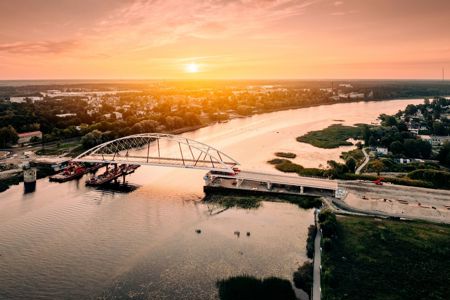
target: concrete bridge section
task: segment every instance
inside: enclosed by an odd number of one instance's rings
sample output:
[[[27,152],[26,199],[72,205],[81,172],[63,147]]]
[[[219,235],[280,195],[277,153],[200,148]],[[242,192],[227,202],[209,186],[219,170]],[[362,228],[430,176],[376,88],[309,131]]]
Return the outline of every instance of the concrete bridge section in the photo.
[[[257,192],[262,193],[273,193],[297,195],[320,196],[329,196],[339,198],[344,197],[344,190],[339,187],[337,181],[315,178],[295,176],[273,174],[257,172],[243,171],[233,174],[235,175],[211,171],[205,177],[205,191],[221,190]]]

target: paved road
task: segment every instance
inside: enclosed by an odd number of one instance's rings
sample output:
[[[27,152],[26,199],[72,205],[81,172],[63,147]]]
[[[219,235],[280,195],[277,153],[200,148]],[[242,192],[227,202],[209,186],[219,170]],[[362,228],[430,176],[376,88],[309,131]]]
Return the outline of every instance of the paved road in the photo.
[[[365,157],[365,161],[359,166],[355,172],[355,174],[360,174],[362,169],[366,166],[370,159],[369,156],[364,148],[362,148],[362,151]]]
[[[321,238],[321,234],[318,222],[316,222],[317,226],[317,231],[314,243],[314,247],[315,251],[314,256],[313,279],[313,300],[320,300],[321,298],[321,283],[320,279],[321,253],[320,248]]]

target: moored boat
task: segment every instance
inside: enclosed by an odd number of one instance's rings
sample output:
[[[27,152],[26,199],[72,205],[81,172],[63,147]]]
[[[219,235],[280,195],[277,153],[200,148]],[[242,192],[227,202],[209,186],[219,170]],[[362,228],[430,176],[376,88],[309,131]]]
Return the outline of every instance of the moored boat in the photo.
[[[118,167],[117,166],[111,167],[107,167],[106,171],[100,175],[94,176],[86,181],[86,185],[89,186],[99,186],[114,180],[120,177],[120,176],[124,176],[133,173],[136,169],[140,167],[139,165],[131,165],[123,164]]]
[[[111,181],[119,177],[123,174],[122,168],[115,168],[117,167],[111,168],[107,167],[106,171],[100,175],[94,176],[86,181],[86,185],[89,186],[98,186]]]
[[[64,182],[75,179],[81,178],[86,172],[86,168],[78,164],[74,163],[70,163],[69,166],[64,169],[59,173],[50,177],[49,179],[50,181],[59,182]]]

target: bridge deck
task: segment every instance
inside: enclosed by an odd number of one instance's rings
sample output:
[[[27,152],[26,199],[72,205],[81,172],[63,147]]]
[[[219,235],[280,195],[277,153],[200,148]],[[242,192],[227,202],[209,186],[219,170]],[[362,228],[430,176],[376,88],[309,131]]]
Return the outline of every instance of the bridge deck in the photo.
[[[330,196],[339,197],[338,183],[332,180],[295,176],[272,174],[246,171],[242,171],[236,174],[219,174],[212,172],[208,173],[205,178],[206,182],[204,189],[205,193],[217,191],[238,191],[256,193],[283,194],[308,195],[313,196]]]
[[[275,184],[279,184],[297,186],[311,187],[320,189],[324,189],[336,191],[338,188],[338,184],[336,181],[324,179],[296,176],[283,175],[255,172],[245,171],[241,171],[234,177],[237,179],[248,180],[255,181],[268,182]]]

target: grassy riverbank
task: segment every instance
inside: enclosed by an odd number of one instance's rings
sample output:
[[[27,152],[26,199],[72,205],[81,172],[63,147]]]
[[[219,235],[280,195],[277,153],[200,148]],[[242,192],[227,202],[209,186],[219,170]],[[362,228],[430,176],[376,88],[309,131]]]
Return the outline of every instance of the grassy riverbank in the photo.
[[[413,222],[405,222],[358,217],[340,216],[337,219],[337,237],[331,240],[331,247],[325,247],[322,256],[322,287],[323,299],[327,300],[344,299],[410,299],[431,299],[442,300],[447,299],[450,294],[450,226]]]

